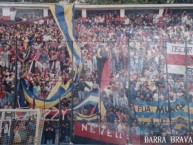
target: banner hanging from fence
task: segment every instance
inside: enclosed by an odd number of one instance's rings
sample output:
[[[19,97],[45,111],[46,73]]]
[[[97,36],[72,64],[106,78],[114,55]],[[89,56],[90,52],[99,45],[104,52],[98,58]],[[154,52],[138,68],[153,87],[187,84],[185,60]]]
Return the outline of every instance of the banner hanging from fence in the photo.
[[[188,105],[186,100],[182,99],[179,99],[175,101],[170,103],[170,110],[168,107],[168,102],[161,100],[154,102],[140,101],[138,100],[134,101],[134,107],[136,112],[136,116],[139,120],[140,121],[151,121],[151,119],[159,120],[160,119],[169,120],[169,112],[173,121],[179,118],[182,118],[187,120],[188,118],[189,113],[188,112]],[[193,120],[193,104],[192,101],[189,105],[190,119]]]
[[[177,74],[181,74],[185,75],[186,71],[186,65],[187,67],[187,72],[189,75],[193,75],[193,45],[187,44],[188,45],[184,44],[167,43],[167,69],[168,67],[167,73]]]
[[[76,122],[74,125],[75,125],[75,136],[79,136],[80,137],[92,139],[98,141],[105,142],[110,144],[114,144],[125,145],[127,143],[128,139],[128,134],[126,132],[122,132],[114,131],[102,128],[100,128],[93,124],[92,126],[92,124]]]

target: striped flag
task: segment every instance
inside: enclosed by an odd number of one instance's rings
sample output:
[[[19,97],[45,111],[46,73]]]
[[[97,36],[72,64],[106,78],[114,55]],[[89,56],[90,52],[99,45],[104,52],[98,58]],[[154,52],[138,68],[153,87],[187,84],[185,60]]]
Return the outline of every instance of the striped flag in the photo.
[[[185,75],[186,71],[186,64],[187,66],[187,72],[190,76],[191,75],[193,74],[193,45],[189,45],[189,43],[186,47],[185,44],[181,44],[167,43],[167,61],[168,73],[176,74],[180,74]],[[187,49],[187,54],[186,52]]]
[[[81,72],[82,68],[81,55],[81,50],[79,47],[77,42],[76,41],[75,36],[74,21],[74,17],[75,9],[74,4],[67,5],[59,4],[52,5],[54,4],[50,5],[50,9],[56,22],[64,37],[66,41],[67,45],[67,49],[71,59],[72,57],[73,59],[73,68],[79,72]]]

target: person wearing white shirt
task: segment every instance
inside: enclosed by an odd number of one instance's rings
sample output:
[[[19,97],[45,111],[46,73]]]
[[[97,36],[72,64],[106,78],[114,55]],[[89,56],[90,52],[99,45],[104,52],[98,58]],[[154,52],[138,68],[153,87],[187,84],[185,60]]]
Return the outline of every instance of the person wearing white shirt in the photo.
[[[107,129],[107,124],[105,123],[103,123],[101,127],[103,129]]]
[[[47,34],[43,36],[43,40],[46,42],[49,42],[47,41],[51,40],[51,36]]]
[[[119,100],[118,99],[119,103],[119,106],[122,107],[128,107],[128,99],[124,93],[123,95],[122,95],[118,98]]]
[[[156,101],[157,102],[159,98],[158,90],[156,90],[156,91],[153,95],[153,101]]]
[[[93,83],[91,80],[91,78],[88,78],[88,80],[84,82],[90,87],[88,87],[86,86],[84,90],[84,91],[89,92],[92,90],[94,84]]]
[[[5,145],[9,144],[9,137],[10,133],[9,126],[9,122],[4,122],[4,125],[2,129],[3,129],[3,145]]]
[[[4,129],[3,133],[6,134],[10,133],[9,132],[9,126],[8,122],[6,122],[3,128]]]
[[[120,120],[117,128],[118,133],[119,132],[122,132],[123,130],[123,126],[121,121]]]
[[[46,92],[49,92],[47,93],[51,92],[52,86],[52,84],[48,82],[47,81],[45,88]]]
[[[117,88],[115,88],[113,89],[113,106],[118,106],[119,103],[118,102],[119,102],[119,93],[118,93]],[[116,89],[114,90],[114,89]]]
[[[159,21],[160,16],[158,14],[154,14],[153,19],[153,23],[158,23]]]
[[[127,25],[130,23],[130,19],[126,16],[125,15],[125,20],[124,24]]]
[[[10,73],[7,79],[7,81],[12,83],[13,85],[14,83],[14,75],[11,74],[13,73]]]
[[[186,14],[183,16],[182,15],[181,21],[182,19],[182,24],[185,23],[186,23],[187,19],[188,18]]]
[[[41,90],[40,86],[38,82],[36,82],[34,87],[33,88],[33,92],[35,96],[39,96],[41,94]]]
[[[1,53],[2,66],[8,68],[9,66],[9,55],[11,54],[7,49],[6,47]]]

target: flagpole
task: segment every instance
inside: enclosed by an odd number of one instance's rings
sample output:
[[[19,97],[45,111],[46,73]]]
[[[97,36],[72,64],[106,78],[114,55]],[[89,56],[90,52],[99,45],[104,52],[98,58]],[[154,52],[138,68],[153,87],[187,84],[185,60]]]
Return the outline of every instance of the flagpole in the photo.
[[[161,66],[160,61],[160,56],[159,59],[159,65],[158,69],[159,73],[158,76],[159,74],[159,79],[157,89],[158,96],[158,100],[159,114],[159,125],[161,125],[161,116],[160,103],[160,85],[162,85],[162,83],[160,81],[160,64]]]
[[[59,101],[59,143],[58,141],[59,145],[60,145],[61,137],[62,139],[61,135],[61,131],[62,123],[61,125],[62,121],[61,110],[61,96],[60,94]],[[45,102],[45,101],[44,100],[44,102]]]
[[[166,64],[166,79],[167,87],[166,85],[167,92],[168,106],[169,119],[170,129],[171,137],[172,135],[172,124],[171,121],[172,123],[171,116],[171,105],[169,93],[169,86],[168,77],[169,79],[168,75],[168,71],[167,58],[167,50],[166,41],[164,38],[164,49],[166,50],[165,54]]]
[[[157,89],[158,93],[157,91],[158,95],[158,101],[159,113],[159,125],[161,125],[161,113],[160,110],[161,112],[160,107],[160,92],[159,88],[160,90],[159,86],[160,87],[159,85]]]
[[[73,118],[74,120],[73,111],[73,104],[74,90],[74,78],[73,80],[74,76],[74,59],[73,54],[74,56],[74,50],[73,41],[69,42],[72,43],[72,88],[71,103],[71,118],[70,125],[71,123],[70,130],[70,141],[73,142],[73,133],[74,123],[73,125],[74,121]]]
[[[128,74],[128,78],[129,80],[128,85],[128,89],[129,93],[128,91],[129,95],[128,99],[129,101],[129,106],[127,107],[131,108],[132,99],[131,96],[131,92],[130,88],[131,90],[130,85],[131,87],[130,83],[131,85],[130,76],[131,75],[130,72],[131,68],[130,61],[130,45],[129,47],[130,42],[130,38],[131,36],[129,32],[127,32],[127,35],[126,33],[128,40],[128,59],[127,57],[128,65],[127,63],[128,67],[128,72],[129,70]],[[132,132],[130,122],[129,125],[130,126],[129,129],[130,127],[129,132],[129,143],[132,144]]]
[[[44,112],[45,110],[45,100],[46,98],[45,97],[47,96],[44,96]]]
[[[15,46],[16,44],[15,57],[16,57],[15,62],[15,81],[14,94],[14,100],[13,109],[15,109],[17,105],[16,106],[17,102],[17,88],[18,84],[17,86],[18,82],[17,78],[18,74],[17,70],[18,68],[17,69],[18,55],[18,47],[17,40],[18,42],[18,38],[16,35],[16,39]]]
[[[187,72],[188,66],[187,68],[188,64],[188,58],[187,60],[188,55],[187,42],[185,39],[185,67],[186,65],[185,72],[185,95],[188,107],[188,116],[189,130],[189,135],[191,132],[190,117],[190,108],[189,103],[190,99],[189,101],[188,89],[188,85],[187,87],[188,83],[187,81],[188,77],[187,79],[188,75],[188,70]]]
[[[101,141],[101,132],[102,128],[101,123],[101,111],[102,113],[101,106],[101,96],[100,91],[99,93],[98,91],[99,95],[100,107],[99,105],[100,109],[99,107],[100,111],[99,115],[100,123],[99,121],[100,126],[100,130],[99,134],[100,136],[99,135],[100,139],[99,142],[100,140],[100,145],[102,144]]]

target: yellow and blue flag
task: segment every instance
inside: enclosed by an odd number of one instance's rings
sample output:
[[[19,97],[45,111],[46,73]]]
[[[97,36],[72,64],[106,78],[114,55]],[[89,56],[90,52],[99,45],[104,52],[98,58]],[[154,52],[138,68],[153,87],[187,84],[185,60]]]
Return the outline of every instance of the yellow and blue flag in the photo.
[[[73,84],[77,84],[77,83],[79,79],[80,73],[82,69],[81,52],[81,51],[78,45],[75,40],[74,35],[74,9],[75,11],[74,5],[68,5],[52,4],[54,5],[50,5],[50,9],[57,24],[61,31],[61,32],[66,40],[67,44],[68,53],[70,54],[70,57],[73,61],[72,65],[73,63],[74,72],[75,72]],[[71,95],[72,90],[75,89],[76,85],[69,85],[71,84],[71,80],[66,83],[68,84],[63,84],[57,83],[57,84],[47,97],[46,99],[40,98],[39,96],[35,96],[31,91],[27,89],[27,87],[26,83],[24,79],[22,79],[22,85],[23,91],[25,98],[28,102],[32,104],[35,97],[35,101],[36,107],[41,108],[46,107],[44,108],[49,108],[55,106],[58,102],[59,98],[61,98],[61,99],[70,97]],[[29,55],[30,56],[29,50],[27,54],[26,61]],[[102,105],[102,110],[104,110],[103,106]]]
[[[82,69],[81,55],[81,51],[75,39],[74,18],[75,9],[74,4],[66,5],[58,4],[54,4],[56,5],[50,5],[50,9],[56,22],[60,29],[63,35],[66,40],[67,46],[68,51],[71,58],[73,57],[73,65],[75,72],[80,72]]]

